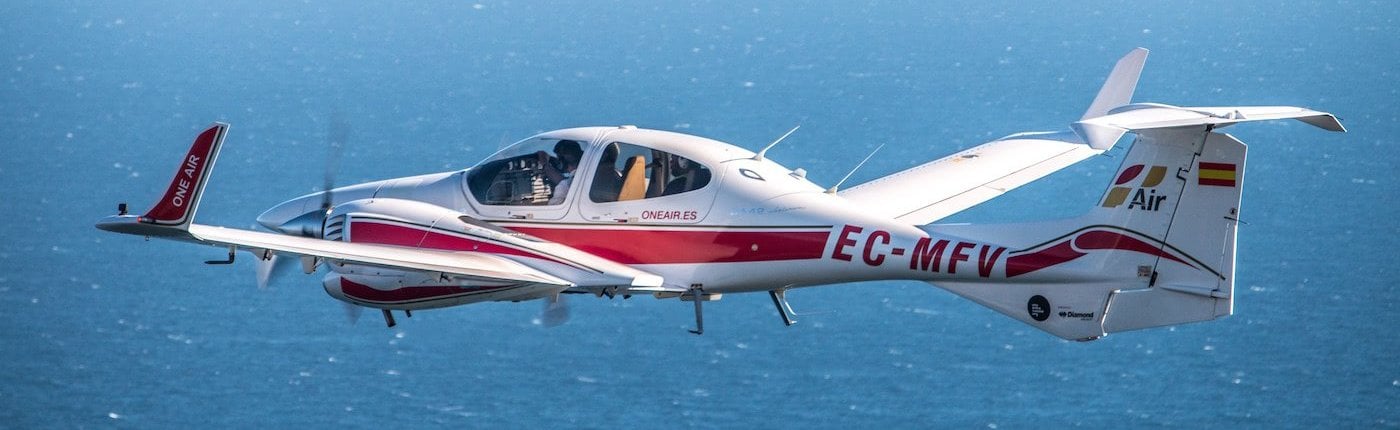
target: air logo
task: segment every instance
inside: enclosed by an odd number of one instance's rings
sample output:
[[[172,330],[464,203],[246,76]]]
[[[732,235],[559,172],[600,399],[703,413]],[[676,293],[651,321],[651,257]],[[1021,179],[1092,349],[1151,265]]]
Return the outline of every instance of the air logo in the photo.
[[[1147,166],[1139,164],[1127,167],[1120,174],[1107,194],[1101,206],[1107,208],[1115,208],[1127,204],[1127,209],[1133,210],[1156,211],[1160,210],[1168,196],[1157,194],[1156,187],[1161,184],[1165,176],[1166,166]],[[1135,187],[1130,183],[1137,181],[1139,177],[1143,177]]]

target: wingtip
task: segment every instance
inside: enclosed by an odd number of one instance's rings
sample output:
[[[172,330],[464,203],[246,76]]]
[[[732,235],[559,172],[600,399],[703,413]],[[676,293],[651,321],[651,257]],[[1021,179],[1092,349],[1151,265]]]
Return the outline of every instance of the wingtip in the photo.
[[[1348,131],[1335,115],[1328,113],[1322,113],[1321,115],[1299,118],[1299,120],[1319,128],[1330,131],[1344,133]]]

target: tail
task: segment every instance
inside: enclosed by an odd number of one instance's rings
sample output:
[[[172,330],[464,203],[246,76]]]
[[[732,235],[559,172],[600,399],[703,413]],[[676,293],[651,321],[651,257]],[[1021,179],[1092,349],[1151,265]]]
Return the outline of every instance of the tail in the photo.
[[[1234,123],[1258,119],[1295,118],[1326,129],[1344,131],[1335,117],[1325,113],[1296,108],[1181,108],[1152,104],[1120,106],[1103,116],[1080,121],[1095,127],[1133,132],[1138,136],[1096,206],[1082,217],[1067,220],[1007,225],[928,226],[931,231],[1005,245],[1014,250],[1004,259],[1004,277],[976,283],[941,283],[936,285],[1065,339],[1092,340],[1108,333],[1210,320],[1233,313],[1236,234],[1247,153],[1247,145],[1217,129]]]

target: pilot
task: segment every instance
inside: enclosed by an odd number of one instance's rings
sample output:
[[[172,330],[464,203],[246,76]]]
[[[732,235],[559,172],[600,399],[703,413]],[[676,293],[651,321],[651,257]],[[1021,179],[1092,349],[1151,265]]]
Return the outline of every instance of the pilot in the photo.
[[[553,150],[558,161],[558,166],[551,162],[550,157],[542,151],[537,153],[537,158],[543,167],[543,172],[548,182],[554,185],[548,205],[556,205],[562,203],[570,188],[574,172],[577,168],[583,153],[579,142],[571,140],[561,140],[554,146]]]

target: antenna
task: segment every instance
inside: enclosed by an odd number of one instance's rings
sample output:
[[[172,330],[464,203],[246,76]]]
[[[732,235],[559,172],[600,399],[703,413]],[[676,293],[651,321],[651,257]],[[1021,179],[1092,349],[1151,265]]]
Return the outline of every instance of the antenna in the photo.
[[[756,161],[761,161],[764,159],[764,155],[767,151],[775,146],[801,127],[797,125],[777,139],[765,147],[760,150],[752,159]]]
[[[874,150],[863,160],[859,163],[844,177],[835,185],[834,185],[825,192],[828,194],[835,194],[840,186],[841,185],[881,149],[886,145],[882,144]]]

